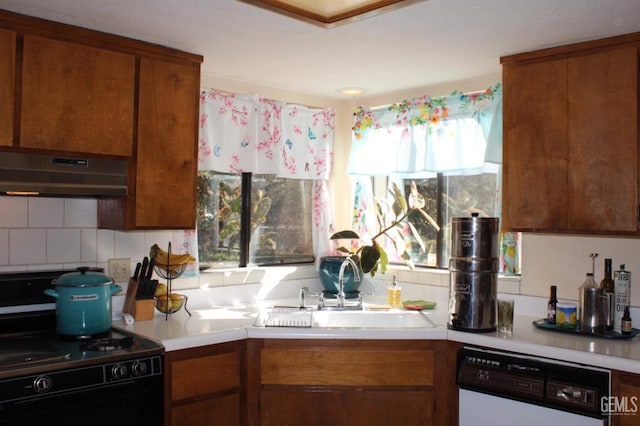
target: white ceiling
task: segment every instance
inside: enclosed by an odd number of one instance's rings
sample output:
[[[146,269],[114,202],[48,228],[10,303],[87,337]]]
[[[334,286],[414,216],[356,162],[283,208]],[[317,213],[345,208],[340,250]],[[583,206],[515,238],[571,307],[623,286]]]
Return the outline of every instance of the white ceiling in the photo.
[[[204,55],[203,75],[316,96],[342,98],[337,89],[349,86],[364,87],[370,95],[375,95],[500,73],[499,56],[581,41],[640,31],[640,2],[636,0],[429,0],[350,24],[326,29],[233,0],[0,0],[0,9],[7,10],[139,39]]]

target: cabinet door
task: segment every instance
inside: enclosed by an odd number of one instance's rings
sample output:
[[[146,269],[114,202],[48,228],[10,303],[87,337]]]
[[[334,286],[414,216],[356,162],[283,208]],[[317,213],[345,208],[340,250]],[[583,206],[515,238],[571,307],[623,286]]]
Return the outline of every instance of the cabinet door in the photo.
[[[296,389],[273,389],[267,388],[261,393],[260,426],[295,426],[300,425],[311,426],[315,425],[320,426],[328,425],[337,426],[364,425],[378,426],[397,425],[428,425],[437,424],[434,420],[434,392],[430,390],[370,389],[363,388],[346,390],[302,388]]]
[[[638,180],[638,56],[636,47],[606,51],[568,59],[569,132],[568,136],[570,165],[568,199],[570,228],[580,231],[637,232]]]
[[[135,199],[135,227],[189,229],[195,228],[196,206],[197,135],[199,87],[199,66],[195,64],[190,66],[145,58],[141,58],[140,64],[139,104]]]
[[[243,386],[241,369],[244,363],[243,342],[233,342],[168,352],[166,356],[165,381],[165,424],[169,426],[191,426],[206,425],[237,426],[243,423]]]
[[[75,153],[83,153],[128,156],[132,155],[135,77],[135,58],[131,55],[83,45],[25,34],[23,47],[20,147]]]
[[[502,229],[531,230],[556,230],[567,229],[568,219],[566,206],[567,200],[568,149],[567,138],[567,66],[566,59],[534,63],[517,63],[505,64],[503,73],[504,85],[503,196]]]
[[[0,29],[0,129],[0,146],[10,146],[13,144],[14,122],[15,81],[16,34],[11,31]]]

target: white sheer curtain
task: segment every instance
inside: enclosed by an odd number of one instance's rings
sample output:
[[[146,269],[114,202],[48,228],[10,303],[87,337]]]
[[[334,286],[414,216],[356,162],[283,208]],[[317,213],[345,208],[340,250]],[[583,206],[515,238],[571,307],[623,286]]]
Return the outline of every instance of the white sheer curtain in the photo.
[[[271,174],[290,179],[309,179],[314,181],[313,200],[313,238],[316,261],[328,248],[328,239],[333,220],[327,188],[333,156],[333,139],[335,112],[331,109],[313,109],[298,105],[293,105],[256,96],[240,95],[207,89],[201,91],[200,133],[198,165],[199,170],[210,170],[226,173],[236,173],[249,172],[261,174]]]
[[[400,173],[405,175],[431,173],[457,174],[483,171],[487,166],[495,170],[495,164],[502,163],[502,85],[498,84],[481,93],[471,94],[454,93],[448,97],[440,98],[425,97],[408,100],[382,108],[370,109],[361,107],[356,110],[356,122],[353,129],[353,140],[348,167],[348,174],[373,176]]]

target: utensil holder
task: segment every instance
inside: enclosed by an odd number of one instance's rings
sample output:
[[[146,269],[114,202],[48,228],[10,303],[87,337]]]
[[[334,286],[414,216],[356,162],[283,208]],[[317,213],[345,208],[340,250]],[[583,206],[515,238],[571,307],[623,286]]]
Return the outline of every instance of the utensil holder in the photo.
[[[145,299],[139,300],[135,297],[137,293],[139,283],[139,279],[130,278],[129,281],[127,291],[123,308],[123,312],[127,313],[133,316],[136,321],[152,320],[154,316],[154,299]]]

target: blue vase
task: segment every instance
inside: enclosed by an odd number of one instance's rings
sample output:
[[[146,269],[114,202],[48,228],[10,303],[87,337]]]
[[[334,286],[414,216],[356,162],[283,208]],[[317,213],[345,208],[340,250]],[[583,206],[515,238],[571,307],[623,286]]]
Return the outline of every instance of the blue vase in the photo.
[[[339,287],[339,274],[340,268],[345,259],[343,256],[326,256],[321,259],[319,270],[320,278],[326,293],[337,294]],[[357,292],[363,278],[363,274],[359,266],[360,281],[356,282],[354,278],[354,273],[350,264],[345,268],[343,277],[344,293],[352,293]]]

